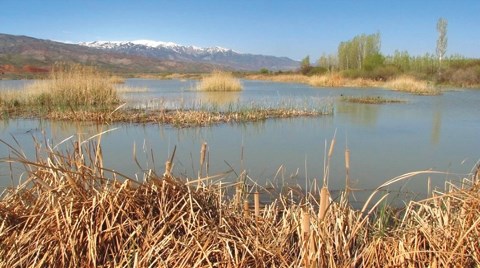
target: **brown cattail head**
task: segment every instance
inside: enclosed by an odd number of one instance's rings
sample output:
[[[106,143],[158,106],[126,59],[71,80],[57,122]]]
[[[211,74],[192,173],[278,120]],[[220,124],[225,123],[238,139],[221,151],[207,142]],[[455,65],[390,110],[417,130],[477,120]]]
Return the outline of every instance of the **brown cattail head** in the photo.
[[[346,170],[350,170],[350,151],[351,150],[347,149],[345,151],[345,164]]]
[[[249,204],[248,199],[245,199],[243,205],[243,209],[244,217],[247,218],[249,217]]]
[[[200,166],[202,167],[205,161],[207,149],[207,144],[208,143],[204,142],[201,147],[200,158]]]
[[[332,158],[331,157],[333,154],[335,143],[336,141],[334,137],[331,142],[328,154],[328,158]]]
[[[320,195],[320,201],[319,216],[319,220],[323,220],[324,216],[325,216],[327,208],[329,203],[330,195],[327,187],[325,186],[323,187],[322,187]]]
[[[164,176],[167,177],[171,176],[171,172],[173,165],[171,161],[166,161],[165,166],[165,171]]]
[[[302,234],[305,239],[308,239],[308,237],[310,233],[310,214],[309,214],[306,206],[302,208],[301,226]]]
[[[260,200],[259,193],[257,190],[254,194],[255,216],[257,218],[259,218],[260,214]]]

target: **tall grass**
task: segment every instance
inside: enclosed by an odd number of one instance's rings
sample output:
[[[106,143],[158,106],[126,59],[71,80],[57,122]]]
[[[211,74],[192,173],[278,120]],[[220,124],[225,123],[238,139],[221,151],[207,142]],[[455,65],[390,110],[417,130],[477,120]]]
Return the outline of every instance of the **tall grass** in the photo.
[[[242,90],[242,86],[240,80],[236,78],[230,73],[219,71],[213,71],[210,75],[203,77],[199,85],[199,89],[203,91],[238,91]]]
[[[407,92],[420,95],[436,95],[440,94],[440,91],[436,89],[426,81],[421,81],[411,77],[407,76],[402,76],[385,83],[385,87]]]
[[[48,78],[44,80],[40,80],[26,86],[25,90],[20,90],[3,92],[0,96],[0,106],[3,108],[26,108],[45,107],[49,109],[62,108],[97,107],[102,107],[117,104],[119,100],[115,86],[119,81],[118,77],[113,77],[94,67],[75,64],[56,64],[53,68]]]
[[[377,87],[383,85],[383,82],[360,78],[354,79],[345,78],[341,73],[335,72],[320,75],[316,75],[310,76],[299,74],[277,74],[273,75],[257,74],[251,74],[246,76],[247,79],[260,80],[265,80],[277,82],[297,83],[301,83],[310,85],[316,87]]]
[[[257,74],[251,74],[246,76],[247,79],[258,80],[264,80],[276,82],[300,83],[308,83],[309,79],[309,77],[304,75],[298,74],[277,74],[273,75]]]
[[[329,74],[320,75],[316,75],[309,78],[308,84],[318,87],[339,87],[343,85],[344,85],[344,81],[340,74],[336,73],[327,73]]]
[[[2,196],[0,202],[0,265],[4,267],[106,267],[316,267],[473,267],[480,264],[480,248],[478,244],[480,233],[480,186],[474,177],[465,181],[466,188],[450,187],[446,193],[435,193],[432,198],[408,204],[401,218],[393,213],[383,213],[381,222],[376,222],[373,216],[379,203],[372,206],[367,202],[362,210],[355,210],[349,206],[344,194],[338,202],[330,199],[326,183],[322,188],[321,199],[315,191],[306,194],[300,202],[293,200],[290,193],[280,196],[273,202],[260,207],[257,194],[243,193],[245,208],[238,208],[237,199],[223,195],[227,190],[237,184],[208,184],[210,176],[185,181],[172,176],[172,158],[167,162],[164,176],[148,170],[142,182],[127,178],[119,180],[120,174],[116,174],[104,167],[99,143],[86,143],[77,141],[71,150],[61,152],[49,149],[46,154],[37,153],[37,160],[26,159],[20,150],[10,147],[11,155],[4,163],[19,163],[25,166],[26,180],[16,188],[8,189]],[[411,173],[395,178],[378,187],[376,192],[390,184],[417,174]],[[253,216],[247,205],[254,199],[255,211]],[[396,224],[385,226],[391,220],[387,217],[395,217]]]

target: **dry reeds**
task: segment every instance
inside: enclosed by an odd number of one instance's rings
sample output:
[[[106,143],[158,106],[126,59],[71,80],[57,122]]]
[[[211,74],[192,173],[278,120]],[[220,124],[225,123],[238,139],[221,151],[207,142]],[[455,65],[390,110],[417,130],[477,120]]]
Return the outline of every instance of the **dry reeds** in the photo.
[[[245,77],[248,79],[257,80],[264,80],[276,82],[298,83],[303,83],[308,84],[309,78],[309,77],[304,75],[298,74],[280,74],[272,75],[256,74],[252,74]]]
[[[147,172],[142,182],[125,178],[103,167],[98,144],[75,142],[78,146],[72,151],[59,152],[52,149],[35,155],[46,157],[33,160],[26,159],[20,151],[10,146],[12,158],[2,159],[4,163],[18,163],[25,166],[26,181],[4,192],[0,201],[0,266],[7,267],[126,267],[385,267],[472,267],[480,263],[480,248],[478,244],[480,233],[480,186],[472,180],[464,181],[471,186],[463,189],[452,186],[446,194],[436,193],[434,197],[407,205],[402,217],[396,218],[400,224],[389,226],[380,234],[379,227],[371,217],[377,206],[365,205],[361,211],[353,210],[346,201],[329,201],[328,207],[324,209],[311,202],[305,202],[301,205],[282,195],[272,202],[261,207],[255,196],[255,219],[249,216],[248,202],[244,203],[244,211],[234,209],[236,200],[222,194],[229,188],[228,184],[207,184],[197,189],[191,186],[197,182],[175,178],[167,164],[166,176],[158,176],[152,171]],[[419,173],[411,173],[392,179],[379,188]],[[316,216],[322,209],[327,212]]]
[[[167,124],[179,127],[203,126],[223,123],[252,122],[265,120],[273,118],[286,118],[331,115],[332,111],[328,109],[321,110],[313,109],[281,108],[272,109],[257,107],[236,111],[228,111],[224,112],[204,110],[136,110],[130,109],[120,110],[112,112],[108,111],[63,111],[59,112],[53,111],[44,116],[49,119],[59,120],[82,121],[90,121],[107,123],[114,122],[149,123]]]
[[[397,90],[419,95],[439,95],[440,91],[425,81],[420,81],[414,78],[407,76],[402,76],[390,81],[385,84],[385,87],[390,88]]]
[[[56,64],[52,69],[49,76],[46,80],[40,80],[28,85],[24,90],[20,90],[5,93],[0,96],[0,108],[33,109],[40,107],[50,110],[61,109],[76,109],[80,107],[94,108],[110,106],[119,103],[119,99],[115,87],[115,83],[118,83],[118,78],[114,78],[94,67],[75,64]]]
[[[238,91],[242,90],[242,86],[240,80],[236,78],[230,73],[219,71],[213,71],[209,76],[203,77],[198,87],[201,91]]]
[[[316,75],[309,78],[308,84],[309,84],[316,87],[339,87],[344,85],[344,82],[342,76],[338,73],[327,73],[329,74],[320,75]]]
[[[340,99],[343,101],[351,103],[373,104],[380,104],[399,103],[405,103],[406,101],[398,99],[388,98],[383,97],[379,96],[344,96]]]

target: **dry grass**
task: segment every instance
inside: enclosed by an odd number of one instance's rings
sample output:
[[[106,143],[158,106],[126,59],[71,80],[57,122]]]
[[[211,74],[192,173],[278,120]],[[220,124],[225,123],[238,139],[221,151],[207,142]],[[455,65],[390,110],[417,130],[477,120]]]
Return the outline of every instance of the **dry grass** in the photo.
[[[258,74],[248,75],[244,78],[255,80],[264,80],[276,82],[297,83],[301,83],[306,84],[317,87],[378,87],[383,85],[385,83],[382,82],[360,78],[356,79],[349,79],[345,78],[339,73],[334,72],[321,75],[308,76],[299,74],[278,74],[272,75]]]
[[[368,79],[362,78],[358,78],[354,79],[345,79],[344,87],[360,87],[364,88],[369,87],[382,87],[385,82]]]
[[[263,80],[277,82],[298,83],[303,83],[308,84],[309,78],[309,77],[304,75],[298,74],[278,74],[272,75],[258,74],[254,74],[252,75],[248,75],[245,77],[246,79],[259,80]]]
[[[202,110],[139,110],[135,109],[119,110],[114,112],[108,111],[72,111],[50,112],[44,117],[49,119],[75,121],[87,121],[103,123],[119,122],[138,123],[145,123],[168,124],[177,127],[182,127],[205,126],[214,124],[227,123],[252,122],[265,120],[275,118],[286,118],[316,116],[331,115],[333,111],[327,108],[317,109],[278,108],[272,109],[259,107],[250,107],[250,108],[228,111]]]
[[[397,90],[411,93],[419,95],[439,95],[440,91],[436,89],[426,81],[420,81],[414,78],[406,76],[403,76],[387,82],[384,86],[390,88]]]
[[[23,90],[19,90],[6,92],[0,95],[0,108],[5,109],[28,109],[43,108],[51,110],[56,108],[61,109],[76,109],[80,107],[101,107],[110,106],[119,102],[115,85],[119,81],[117,77],[112,77],[106,74],[94,67],[78,65],[62,64],[58,64],[53,67],[49,77],[45,80],[40,80],[29,85]]]
[[[316,87],[337,87],[344,86],[345,82],[341,75],[337,73],[328,73],[330,74],[320,75],[322,76],[316,75],[309,78],[308,84],[309,84]]]
[[[402,103],[406,102],[404,100],[394,99],[385,98],[380,96],[360,96],[356,97],[352,96],[344,96],[340,99],[343,101],[352,103],[373,104],[379,104],[398,103]]]
[[[236,78],[230,73],[219,71],[215,71],[207,76],[203,78],[200,82],[198,88],[203,91],[238,91],[242,90],[242,86],[239,79]]]
[[[142,182],[129,179],[119,180],[120,174],[115,174],[103,167],[101,148],[98,143],[73,142],[73,151],[61,152],[50,149],[45,153],[36,153],[46,156],[32,161],[25,158],[21,152],[11,147],[12,157],[2,160],[6,163],[19,163],[25,166],[26,181],[17,187],[6,191],[0,201],[0,265],[4,267],[96,267],[126,267],[328,267],[473,267],[480,264],[480,248],[478,244],[480,236],[480,186],[474,176],[464,184],[469,186],[461,189],[451,186],[447,194],[435,193],[432,198],[407,205],[403,216],[394,218],[396,224],[385,225],[372,217],[380,202],[371,205],[368,200],[360,212],[351,208],[344,194],[337,203],[329,197],[327,185],[322,186],[321,200],[315,192],[305,195],[298,203],[291,198],[292,193],[281,195],[273,202],[260,207],[256,201],[254,215],[249,209],[247,202],[258,199],[258,194],[243,193],[240,199],[224,193],[237,184],[209,184],[209,177],[189,181],[171,177],[172,159],[167,161],[165,175],[158,175],[151,171],[147,172]],[[422,172],[402,175],[384,183],[374,193],[387,186]]]

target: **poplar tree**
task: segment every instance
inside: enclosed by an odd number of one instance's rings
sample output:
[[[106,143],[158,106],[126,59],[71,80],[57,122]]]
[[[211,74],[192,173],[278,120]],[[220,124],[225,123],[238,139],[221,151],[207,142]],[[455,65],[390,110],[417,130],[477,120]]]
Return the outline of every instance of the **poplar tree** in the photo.
[[[438,38],[437,41],[436,52],[439,62],[439,68],[441,65],[442,61],[444,58],[446,53],[447,47],[447,40],[448,42],[447,35],[447,24],[448,24],[447,20],[443,18],[439,18],[437,25]]]
[[[302,59],[300,67],[300,72],[305,75],[306,74],[307,74],[311,71],[312,67],[310,63],[310,58],[311,57],[307,56],[303,59]]]
[[[338,47],[338,62],[340,69],[346,70],[347,69],[361,69],[363,66],[366,58],[373,55],[380,54],[380,50],[381,42],[379,33],[368,35],[363,34],[355,36],[354,38],[348,41],[341,42]]]

